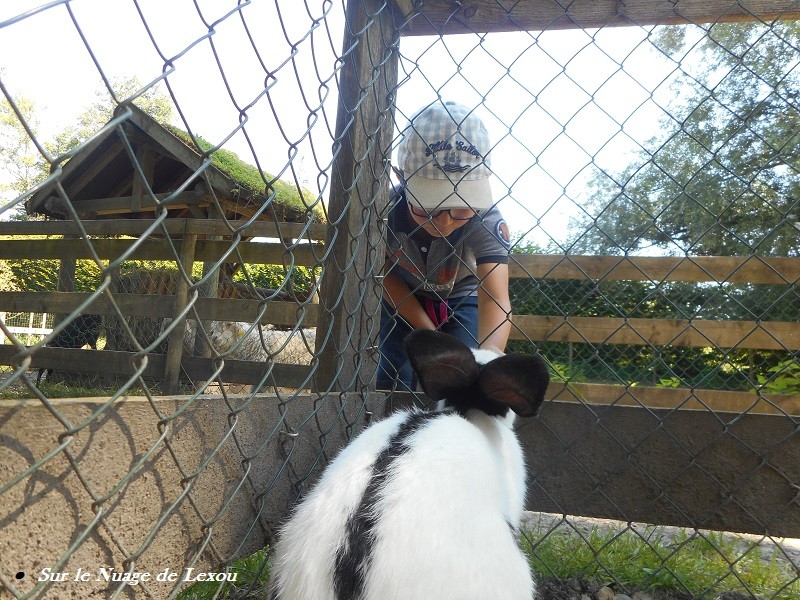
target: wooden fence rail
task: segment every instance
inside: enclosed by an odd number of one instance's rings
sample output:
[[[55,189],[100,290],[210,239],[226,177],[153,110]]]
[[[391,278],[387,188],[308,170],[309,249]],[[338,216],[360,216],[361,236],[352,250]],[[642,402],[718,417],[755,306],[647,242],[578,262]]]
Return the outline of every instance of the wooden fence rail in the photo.
[[[624,3],[581,0],[570,2],[567,6],[554,2],[542,2],[535,0],[519,0],[508,5],[491,0],[477,0],[467,3],[453,3],[448,0],[429,0],[421,4],[410,0],[397,0],[396,4],[407,21],[402,26],[403,35],[431,35],[517,31],[533,31],[563,29],[587,29],[616,26],[683,24],[747,21],[757,19],[768,22],[778,19],[800,19],[800,12],[793,0],[777,0],[769,2],[735,3],[718,0],[707,0],[703,2],[662,2],[655,0],[630,0]]]
[[[281,327],[293,327],[301,316],[304,327],[316,327],[318,320],[319,306],[315,304],[306,305],[301,308],[291,302],[275,301],[265,302],[249,299],[211,298],[198,297],[193,305],[198,317],[202,320],[237,321],[253,323],[261,313],[259,321],[262,325],[272,324]],[[67,314],[72,312],[90,297],[91,293],[71,292],[0,292],[0,304],[6,312],[44,312],[58,314]],[[113,301],[124,315],[146,317],[171,317],[174,301],[174,297],[142,294],[116,294]],[[89,307],[88,314],[111,315],[116,314],[110,299],[105,296],[99,296]]]
[[[800,349],[800,323],[752,320],[666,319],[514,315],[511,339],[537,342],[702,347],[795,351]],[[669,257],[542,255],[512,254],[509,276],[519,279],[548,279],[600,282],[628,280],[658,283],[679,281],[735,284],[796,285],[800,280],[800,257]],[[231,241],[239,235],[237,249],[245,263],[319,266],[324,256],[324,225],[316,224],[223,222],[177,219],[165,222],[162,232],[179,244],[182,238],[197,236],[191,260],[214,262],[230,249]],[[718,410],[799,413],[800,396],[705,390],[648,388],[600,384],[554,384],[552,393],[562,399],[594,403],[641,404],[657,407],[713,407]],[[0,255],[0,259],[88,259],[91,255],[87,241],[72,238],[18,239],[23,235],[71,236],[80,231],[72,222],[22,222],[0,224]],[[223,320],[270,324],[280,327],[316,327],[320,318],[318,305],[276,301],[201,297],[192,300],[197,317],[204,321]],[[115,260],[128,251],[136,239],[118,239],[143,233],[150,223],[127,220],[83,221],[82,228],[92,237],[91,248],[102,260]],[[70,292],[26,292],[0,291],[0,311],[70,313],[88,299],[89,294]],[[114,294],[114,302],[123,314],[133,316],[171,318],[176,312],[175,297],[149,294]],[[130,254],[129,259],[174,260],[174,252],[163,240],[147,239]],[[71,354],[70,365],[81,366],[79,350],[51,349],[32,358],[35,365],[65,364],[60,355]],[[262,371],[230,362],[227,373],[234,381],[255,383],[261,379]],[[277,369],[290,375],[284,386],[308,381],[309,366],[293,365]],[[113,316],[116,311],[109,297],[99,296],[85,312]],[[12,364],[16,353],[1,349],[0,364]],[[202,373],[201,363],[182,370]],[[280,241],[242,241],[254,238],[266,238]],[[131,359],[120,356],[106,365]],[[95,359],[86,359],[85,368],[90,369]],[[201,239],[213,235],[224,239]]]
[[[626,280],[660,282],[674,281],[695,282],[771,284],[794,284],[800,281],[800,258],[793,257],[723,256],[671,257],[573,255],[541,255],[513,254],[509,269],[511,278],[534,278],[606,281]]]
[[[312,267],[320,264],[324,257],[325,225],[319,224],[226,222],[210,220],[175,219],[167,221],[146,241],[137,239],[151,227],[153,222],[126,220],[83,221],[80,226],[71,222],[0,223],[0,259],[13,260],[55,259],[63,263],[96,257],[102,260],[146,260],[175,261],[175,248],[179,250],[184,268],[190,269],[193,262],[213,263],[230,252],[231,244],[236,243],[237,252],[228,261],[242,261],[248,264],[288,264]],[[118,309],[124,316],[172,319],[191,304],[191,317],[206,321],[237,321],[284,327],[316,327],[319,306],[309,303],[301,305],[285,301],[264,302],[254,299],[199,297],[189,291],[188,284],[179,279],[170,295],[113,293],[113,300],[107,295],[98,296],[83,312],[114,317]],[[17,367],[25,363],[31,368],[53,368],[87,374],[96,373],[101,364],[103,374],[131,375],[139,359],[135,352],[42,348],[29,357],[10,346],[0,347],[0,363]],[[184,324],[180,324],[169,337],[166,356],[150,356],[144,375],[164,379],[167,391],[176,392],[180,376],[202,381],[216,371],[215,362],[209,358],[183,355]],[[310,366],[227,360],[221,376],[225,382],[256,384],[270,373],[279,387],[309,387]],[[93,294],[73,292],[28,292],[0,291],[0,311],[45,312],[65,315],[77,311]],[[91,236],[88,240],[76,239],[82,229]],[[19,236],[66,236],[24,239]],[[245,241],[260,237],[265,241]],[[212,236],[228,239],[206,239]],[[164,242],[167,235],[172,243]]]
[[[667,319],[540,316],[518,315],[513,318],[514,328],[510,339],[522,340],[603,344],[704,347],[776,350],[800,350],[800,324],[788,322],[750,321],[718,321],[699,319]]]

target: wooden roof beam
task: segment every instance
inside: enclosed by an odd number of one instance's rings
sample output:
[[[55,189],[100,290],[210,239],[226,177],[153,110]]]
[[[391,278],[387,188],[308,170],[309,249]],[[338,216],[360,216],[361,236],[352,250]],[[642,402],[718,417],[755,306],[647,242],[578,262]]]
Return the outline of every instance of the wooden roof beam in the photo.
[[[95,180],[110,163],[116,159],[123,150],[122,144],[112,144],[107,151],[102,153],[96,160],[92,162],[91,167],[84,170],[74,181],[67,185],[67,191],[72,196],[78,195],[91,182]]]
[[[159,124],[148,116],[136,106],[131,106],[132,115],[130,120],[135,124],[156,143],[167,149],[169,153],[193,171],[197,171],[204,165],[205,159]],[[233,189],[238,187],[232,179],[213,166],[209,166],[202,172],[219,195],[229,195]],[[240,189],[240,195],[249,197],[257,195],[245,189]],[[197,179],[202,181],[202,176]]]
[[[769,23],[777,19],[794,20],[800,18],[800,5],[794,0],[625,0],[574,0],[566,5],[552,0],[518,0],[505,9],[497,0],[464,0],[460,2],[449,0],[395,0],[396,10],[405,18],[401,28],[401,35],[430,35],[511,31],[536,31],[560,29],[593,29],[612,26],[644,26],[745,21],[761,21]]]
[[[134,168],[132,187],[132,199],[130,207],[131,211],[136,212],[140,212],[147,196],[147,186],[152,189],[154,172],[156,158],[156,154],[152,145],[145,143],[140,143],[136,145],[135,154],[137,160],[144,177],[145,181],[142,180],[138,172]]]
[[[77,201],[73,203],[75,210],[80,214],[90,213],[99,215],[108,214],[129,213],[136,200],[132,195],[131,196],[117,197]],[[199,195],[193,192],[183,192],[173,197],[167,206],[169,209],[182,208],[193,205],[198,206],[208,205],[212,200],[208,195]],[[44,202],[47,210],[54,213],[66,215],[67,210],[61,197],[51,196]],[[149,196],[144,196],[141,200],[140,211],[152,211],[156,209],[156,205]],[[154,195],[161,203],[173,194],[163,193]]]

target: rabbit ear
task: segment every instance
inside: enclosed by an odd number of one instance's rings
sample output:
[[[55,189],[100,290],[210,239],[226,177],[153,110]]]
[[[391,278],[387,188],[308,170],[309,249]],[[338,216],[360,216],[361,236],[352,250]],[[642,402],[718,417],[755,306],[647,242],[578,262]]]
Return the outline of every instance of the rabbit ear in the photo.
[[[404,347],[423,390],[427,396],[433,400],[440,400],[472,383],[478,374],[479,366],[471,350],[462,342],[453,336],[431,330],[415,330],[404,339]]]
[[[514,354],[509,354],[493,360],[486,364],[481,371],[478,380],[478,384],[483,394],[492,401],[508,407],[521,417],[531,417],[537,414],[544,399],[545,393],[549,383],[549,373],[545,362],[538,354],[533,356]]]

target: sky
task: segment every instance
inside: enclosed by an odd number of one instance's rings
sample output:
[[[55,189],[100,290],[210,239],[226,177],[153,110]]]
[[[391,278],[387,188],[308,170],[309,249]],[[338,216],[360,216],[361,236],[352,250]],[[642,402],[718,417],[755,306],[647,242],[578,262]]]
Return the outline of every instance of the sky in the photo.
[[[337,106],[337,70],[342,47],[343,1],[253,0],[237,11],[233,0],[91,0],[43,3],[39,0],[0,2],[0,65],[3,83],[12,95],[35,101],[39,138],[48,139],[77,119],[107,81],[135,77],[166,92],[164,74],[176,101],[175,124],[239,154],[245,161],[290,180],[295,174],[304,185],[326,197]],[[439,97],[477,107],[495,144],[492,154],[493,194],[513,232],[541,245],[564,240],[570,217],[577,215],[590,189],[589,181],[597,169],[622,170],[657,131],[672,96],[676,66],[647,42],[648,29],[632,27],[593,31],[566,31],[403,38],[400,45],[401,63],[396,119],[400,128],[419,107]]]

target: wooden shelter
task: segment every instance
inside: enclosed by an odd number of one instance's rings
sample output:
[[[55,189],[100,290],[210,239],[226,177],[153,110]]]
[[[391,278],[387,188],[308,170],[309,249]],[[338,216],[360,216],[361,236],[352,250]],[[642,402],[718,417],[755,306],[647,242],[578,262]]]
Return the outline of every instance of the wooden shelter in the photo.
[[[211,162],[212,158],[200,154],[188,134],[176,129],[171,130],[161,125],[139,108],[131,105],[118,108],[118,114],[130,114],[121,123],[109,127],[74,155],[63,167],[63,174],[58,180],[67,196],[61,196],[55,182],[42,188],[26,202],[28,215],[42,215],[57,219],[69,218],[67,198],[81,219],[128,218],[152,218],[159,204],[167,209],[169,218],[206,218],[249,219],[261,209],[257,220],[292,222],[304,222],[308,219],[303,202],[314,203],[314,197],[291,203],[282,198],[289,184],[267,179],[262,190],[255,190],[230,176]],[[139,166],[145,182],[137,172],[135,161]],[[222,214],[214,211],[215,200]]]
[[[203,262],[203,282],[199,289],[202,300],[227,300],[225,307],[208,314],[202,301],[195,315],[208,316],[207,323],[224,318],[250,322],[267,318],[261,305],[270,300],[288,306],[309,300],[315,291],[297,292],[289,278],[281,289],[258,288],[233,281],[243,261],[254,264],[282,264],[287,253],[307,267],[317,263],[309,255],[311,236],[318,241],[324,234],[325,215],[315,195],[261,172],[228,151],[211,151],[212,145],[201,139],[197,144],[188,133],[162,125],[133,105],[120,107],[104,129],[65,163],[59,177],[27,199],[26,213],[49,218],[27,224],[53,232],[78,218],[86,232],[94,236],[92,247],[100,258],[111,261],[128,252],[131,258],[178,262],[189,273],[194,262]],[[156,342],[166,320],[177,319],[188,304],[188,282],[172,269],[149,268],[127,273],[114,269],[111,288],[117,303],[127,306],[124,320],[109,307],[95,302],[88,314],[103,314],[107,350],[131,354]],[[165,389],[176,391],[181,370],[186,323],[182,322],[156,354],[166,352],[165,363],[155,370],[164,372]],[[75,292],[76,260],[89,257],[81,247],[70,251],[63,247],[56,255],[60,260],[57,292]],[[50,308],[59,318],[78,311],[79,298],[74,297],[61,310]],[[197,355],[210,357],[211,348],[197,337]],[[167,221],[158,229],[150,231],[147,222],[165,216]],[[247,242],[255,238],[280,238],[280,243]],[[83,233],[75,232],[56,242],[68,244]],[[231,244],[237,247],[237,254],[219,264],[220,257],[230,254]],[[145,315],[139,310],[148,301],[158,304]],[[283,324],[299,328],[297,316]],[[206,377],[215,368],[209,364],[204,366]],[[168,245],[162,242],[165,235],[177,243]],[[131,238],[147,237],[137,240],[133,251]],[[294,248],[296,240],[304,240],[300,248]],[[133,306],[125,297],[138,298]]]

